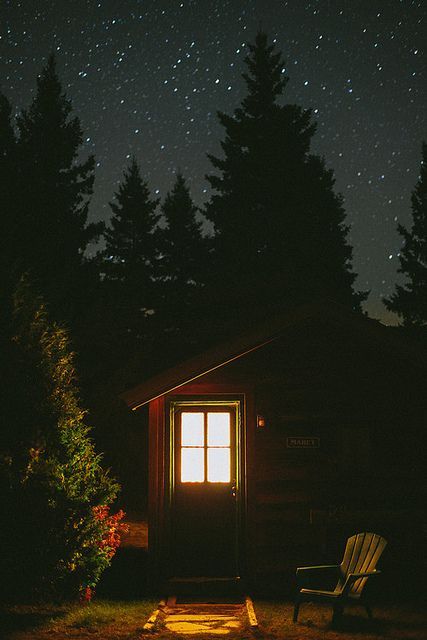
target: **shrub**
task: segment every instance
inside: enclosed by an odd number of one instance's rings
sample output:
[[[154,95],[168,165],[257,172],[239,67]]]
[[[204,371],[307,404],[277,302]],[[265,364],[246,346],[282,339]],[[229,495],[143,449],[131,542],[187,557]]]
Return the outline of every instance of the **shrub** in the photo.
[[[4,432],[2,441],[1,476],[5,510],[8,516],[0,534],[9,562],[3,563],[3,584],[7,584],[9,593],[55,597],[68,597],[82,593],[91,594],[103,571],[109,565],[120,540],[123,512],[109,515],[109,507],[116,498],[119,487],[102,465],[102,458],[95,450],[85,418],[85,412],[80,406],[72,353],[66,329],[50,322],[44,304],[33,295],[27,282],[22,280],[15,295],[10,334],[6,350],[9,375],[6,401],[3,407]]]

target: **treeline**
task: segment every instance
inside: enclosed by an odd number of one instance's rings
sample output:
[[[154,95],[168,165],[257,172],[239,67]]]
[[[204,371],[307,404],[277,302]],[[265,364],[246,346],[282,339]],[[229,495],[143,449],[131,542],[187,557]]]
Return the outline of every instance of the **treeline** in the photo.
[[[288,83],[281,54],[260,31],[245,60],[246,95],[232,115],[217,113],[224,130],[221,157],[210,156],[212,196],[201,211],[195,206],[184,175],[179,172],[163,202],[153,196],[143,173],[144,159],[132,158],[110,203],[112,217],[107,223],[87,221],[94,184],[94,157],[82,158],[83,130],[61,85],[52,55],[37,80],[37,89],[31,104],[14,121],[10,102],[0,93],[0,232],[1,372],[4,395],[1,420],[1,485],[11,524],[2,530],[3,547],[13,547],[13,566],[25,566],[37,585],[49,583],[53,589],[93,588],[112,551],[105,541],[105,509],[116,497],[118,486],[104,470],[94,448],[80,403],[74,366],[76,350],[83,404],[89,406],[96,437],[122,480],[131,475],[138,483],[137,460],[114,458],[117,442],[132,438],[133,418],[124,412],[117,399],[119,391],[264,317],[307,301],[330,298],[359,312],[367,292],[357,292],[342,197],[335,192],[333,171],[310,148],[316,128],[311,111],[281,100]],[[412,198],[414,226],[410,231],[399,227],[405,243],[401,253],[401,270],[410,280],[399,288],[386,304],[411,326],[427,323],[427,161],[425,144],[420,179]],[[28,538],[35,535],[40,554],[31,554]],[[211,236],[204,233],[204,218],[214,227]],[[22,505],[29,506],[31,517],[23,518]],[[10,577],[12,565],[4,569]]]
[[[283,71],[283,58],[260,32],[245,59],[247,94],[233,114],[217,114],[224,129],[221,157],[209,156],[214,172],[206,177],[214,194],[200,211],[194,204],[184,176],[180,172],[163,202],[153,196],[143,173],[143,159],[132,158],[111,203],[111,220],[88,224],[88,209],[94,183],[94,157],[80,160],[83,134],[79,119],[72,114],[71,102],[63,92],[52,56],[37,80],[37,92],[29,108],[11,122],[11,106],[3,95],[0,100],[0,154],[2,227],[1,232],[2,300],[9,298],[22,274],[26,273],[45,302],[53,319],[67,324],[81,359],[99,375],[119,369],[134,354],[143,354],[144,365],[138,375],[148,375],[261,317],[313,299],[332,299],[359,311],[368,292],[357,292],[342,197],[334,191],[334,174],[310,148],[316,127],[310,110],[281,102],[288,80]],[[414,215],[421,218],[412,231],[399,227],[404,240],[400,270],[410,278],[410,284],[398,287],[386,304],[408,324],[423,324],[426,320],[423,285],[423,250],[425,203],[422,177],[413,198]],[[204,234],[203,218],[210,222],[214,235]]]
[[[281,56],[260,32],[246,59],[248,94],[233,115],[218,114],[225,131],[222,158],[210,157],[214,171],[207,177],[214,194],[201,213],[195,208],[184,176],[179,174],[162,204],[151,194],[137,158],[132,159],[111,204],[111,220],[107,223],[88,224],[88,209],[94,181],[94,158],[80,159],[83,134],[79,119],[73,115],[70,101],[63,93],[52,56],[37,80],[37,92],[29,108],[18,116],[15,127],[11,119],[11,108],[4,96],[1,101],[1,168],[6,188],[2,190],[3,291],[12,291],[21,274],[26,272],[45,301],[53,318],[68,324],[80,353],[99,344],[113,369],[118,366],[131,354],[144,347],[146,372],[232,330],[233,326],[314,298],[332,298],[359,310],[363,295],[353,292],[352,250],[348,243],[342,198],[334,192],[333,172],[325,167],[323,159],[309,152],[315,127],[310,110],[279,102],[287,84]],[[105,249],[89,260],[87,249],[101,240]],[[203,232],[203,215],[213,224],[214,235],[207,238]]]

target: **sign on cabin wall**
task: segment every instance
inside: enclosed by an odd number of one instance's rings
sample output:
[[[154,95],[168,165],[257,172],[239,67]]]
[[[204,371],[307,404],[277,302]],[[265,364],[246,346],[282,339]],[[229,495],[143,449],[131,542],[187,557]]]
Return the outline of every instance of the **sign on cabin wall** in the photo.
[[[316,449],[320,448],[320,437],[302,436],[287,436],[286,442],[287,448],[298,449]]]

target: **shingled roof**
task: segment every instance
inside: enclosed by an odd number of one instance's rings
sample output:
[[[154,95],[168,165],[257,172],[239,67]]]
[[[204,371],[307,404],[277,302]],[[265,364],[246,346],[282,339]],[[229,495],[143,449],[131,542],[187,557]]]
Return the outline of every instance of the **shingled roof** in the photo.
[[[290,327],[309,322],[325,323],[332,326],[347,326],[378,346],[382,345],[387,349],[393,350],[404,359],[409,359],[412,364],[427,368],[427,359],[423,353],[413,345],[393,334],[392,330],[379,322],[357,314],[334,302],[327,301],[320,303],[304,305],[268,319],[236,337],[210,349],[159,374],[124,392],[120,396],[133,411],[159,397],[214,370],[224,366],[276,340]]]

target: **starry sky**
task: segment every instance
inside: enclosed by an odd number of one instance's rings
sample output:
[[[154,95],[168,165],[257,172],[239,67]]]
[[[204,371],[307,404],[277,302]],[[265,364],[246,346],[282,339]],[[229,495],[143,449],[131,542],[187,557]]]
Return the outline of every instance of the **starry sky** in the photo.
[[[178,168],[187,179],[195,202],[201,207],[210,195],[204,175],[212,170],[205,153],[219,154],[223,130],[216,117],[217,109],[231,114],[246,93],[242,77],[247,46],[261,26],[282,52],[289,81],[283,101],[312,108],[317,127],[311,151],[323,155],[336,176],[336,190],[343,195],[354,253],[353,266],[359,276],[355,286],[372,290],[365,307],[370,315],[392,324],[396,319],[384,309],[380,296],[392,293],[396,280],[401,239],[396,230],[397,222],[411,226],[410,195],[418,179],[422,139],[427,140],[427,0],[129,0],[0,0],[0,86],[17,112],[28,106],[35,91],[35,79],[51,50],[56,52],[60,78],[84,129],[83,156],[93,152],[96,159],[96,183],[91,205],[91,219],[110,219],[109,203],[131,155],[136,155],[153,194],[163,198],[173,183]]]

